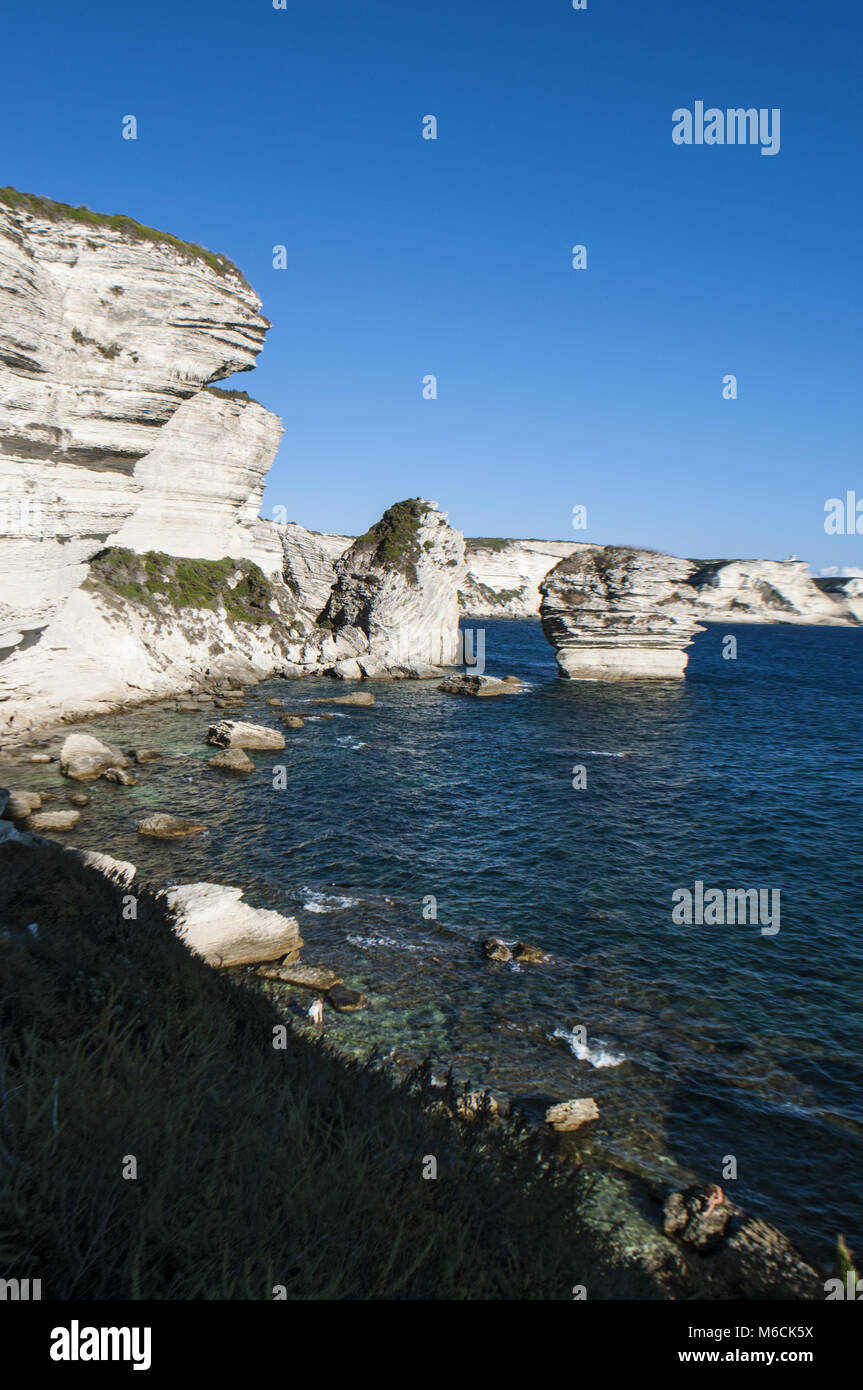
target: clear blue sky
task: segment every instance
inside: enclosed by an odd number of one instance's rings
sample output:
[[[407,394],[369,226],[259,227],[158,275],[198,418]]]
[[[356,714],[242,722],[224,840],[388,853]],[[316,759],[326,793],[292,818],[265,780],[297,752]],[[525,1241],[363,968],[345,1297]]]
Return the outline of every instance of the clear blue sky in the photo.
[[[579,13],[565,0],[289,0],[283,12],[266,0],[45,3],[4,13],[3,184],[135,218],[232,256],[254,285],[274,326],[255,372],[234,381],[282,417],[286,431],[264,501],[317,530],[362,531],[391,501],[416,494],[435,497],[466,534],[533,536],[644,544],[692,556],[804,556],[816,566],[863,564],[863,539],[824,535],[824,499],[863,485],[861,461],[861,7],[858,0],[593,0]],[[756,147],[678,147],[671,142],[672,110],[704,100],[707,105],[781,108],[781,153],[765,158]],[[121,139],[121,118],[131,112],[140,122],[137,142]],[[572,244],[588,245],[588,271],[571,269]],[[438,116],[438,142],[421,140],[422,116]],[[588,506],[588,531],[571,531],[572,506]],[[422,400],[424,374],[438,375],[439,400]],[[724,374],[738,375],[739,399],[722,400]],[[272,246],[288,246],[288,270],[272,269]]]

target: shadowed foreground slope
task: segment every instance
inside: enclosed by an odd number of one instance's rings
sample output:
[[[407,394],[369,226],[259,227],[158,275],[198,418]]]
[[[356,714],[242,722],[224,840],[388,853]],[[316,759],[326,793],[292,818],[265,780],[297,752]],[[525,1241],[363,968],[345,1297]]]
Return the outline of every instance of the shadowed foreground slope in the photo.
[[[123,890],[61,851],[11,843],[0,847],[0,1277],[41,1278],[46,1299],[271,1299],[276,1284],[296,1299],[572,1299],[572,1285],[584,1283],[591,1297],[658,1296],[648,1276],[602,1273],[602,1255],[579,1221],[578,1208],[589,1182],[538,1163],[536,1142],[496,1124],[455,1121],[440,1107],[433,1114],[423,1076],[397,1086],[378,1068],[345,1063],[317,1041],[289,1032],[284,1051],[271,1045],[279,1018],[266,998],[204,966],[173,936],[158,900],[139,891],[136,921],[122,919]],[[422,1179],[423,1156],[437,1157],[438,1179]],[[137,1159],[137,1179],[123,1179],[127,1155]]]

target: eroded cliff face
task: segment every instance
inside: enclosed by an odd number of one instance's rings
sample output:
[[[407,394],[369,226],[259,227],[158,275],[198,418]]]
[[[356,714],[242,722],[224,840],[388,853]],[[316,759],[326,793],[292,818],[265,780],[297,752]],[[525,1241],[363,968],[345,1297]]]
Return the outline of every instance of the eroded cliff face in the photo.
[[[689,582],[695,590],[700,614],[704,621],[854,625],[860,621],[855,594],[845,585],[836,585],[829,589],[822,588],[811,575],[805,561],[728,560],[709,564],[696,569]]]
[[[212,559],[249,556],[268,573],[281,571],[281,548],[275,535],[269,548],[255,534],[266,476],[278,448],[283,428],[279,419],[256,402],[205,390],[182,404],[159,432],[153,449],[136,464],[134,480],[141,490],[133,511],[111,542],[141,552],[155,550],[178,556]]]
[[[299,607],[313,616],[319,615],[325,607],[337,578],[336,563],[355,540],[351,537],[313,532],[296,523],[284,523],[276,527],[282,546],[282,574],[284,582],[294,596]]]
[[[472,617],[512,617],[525,618],[538,616],[541,598],[539,584],[554,566],[579,548],[576,543],[535,540],[501,539],[466,539],[467,573],[461,587],[460,600],[462,611]]]
[[[231,263],[123,220],[106,218],[0,190],[0,493],[3,527],[0,542],[0,650],[34,640],[86,576],[86,563],[133,514],[144,485],[135,475],[138,462],[154,449],[168,420],[206,384],[253,367],[268,325],[255,294]]]
[[[703,621],[855,625],[863,616],[861,601],[853,580],[839,578],[822,581],[812,578],[804,561],[725,560],[706,563],[694,562],[691,582]],[[540,614],[541,582],[561,560],[585,548],[584,543],[517,540],[466,540],[467,574],[460,597],[462,612],[473,617],[535,617]]]
[[[686,648],[700,629],[694,591],[688,581],[695,569],[693,562],[648,550],[609,546],[584,546],[562,561],[543,579],[541,613],[542,629],[555,651],[559,672],[569,678],[606,679],[682,678],[688,659]]]
[[[431,676],[456,663],[459,655],[459,591],[465,572],[463,536],[448,525],[447,518],[432,501],[413,499],[392,506],[367,534],[355,540],[336,563],[336,582],[319,622],[325,634],[320,654],[324,667],[339,677]]]
[[[313,626],[296,613],[288,592],[276,582],[264,590],[262,607],[251,618],[231,605],[228,592],[210,606],[178,603],[174,594],[155,591],[136,597],[104,578],[100,567],[124,552],[107,551],[96,560],[84,584],[74,591],[35,647],[12,655],[0,668],[0,731],[12,736],[57,719],[105,713],[126,704],[172,696],[189,689],[225,681],[255,682],[278,672],[301,674],[299,663]],[[248,561],[224,562],[226,592],[251,578],[262,588],[266,578]],[[170,565],[170,557],[149,553],[139,559],[157,571]]]

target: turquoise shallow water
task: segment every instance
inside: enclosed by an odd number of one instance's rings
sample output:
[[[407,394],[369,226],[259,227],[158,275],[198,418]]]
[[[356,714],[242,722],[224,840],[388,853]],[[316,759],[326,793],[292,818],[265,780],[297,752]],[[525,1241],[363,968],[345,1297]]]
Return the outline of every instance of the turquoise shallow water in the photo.
[[[427,682],[376,683],[376,703],[289,734],[285,754],[254,754],[256,773],[237,781],[207,768],[206,716],[150,711],[87,722],[86,729],[123,744],[163,748],[174,756],[143,768],[133,790],[98,782],[74,842],[134,860],[145,880],[236,882],[251,901],[297,912],[307,944],[303,959],[334,964],[373,1001],[367,1013],[330,1018],[331,1035],[351,1049],[423,1056],[536,1109],[552,1100],[593,1095],[602,1116],[589,1139],[592,1150],[649,1176],[720,1178],[725,1155],[737,1158],[738,1179],[725,1184],[738,1200],[778,1223],[812,1254],[825,1254],[840,1230],[863,1251],[863,1013],[861,1009],[861,799],[863,795],[863,630],[713,626],[697,638],[685,682],[622,684],[560,682],[537,622],[485,621],[488,671],[526,677],[526,693],[493,702],[444,696]],[[700,879],[709,886],[781,889],[781,930],[769,938],[753,926],[674,926],[671,893]],[[517,969],[484,963],[475,942],[489,931],[537,943],[552,954],[548,964]],[[198,840],[156,843],[135,834],[135,817],[155,809],[202,818],[210,831]],[[250,692],[242,717],[275,723],[266,694],[299,703],[334,690],[332,681],[269,682]],[[726,631],[738,636],[738,660],[720,657]],[[286,1010],[304,1011],[310,995],[285,992]],[[426,896],[437,898],[437,921],[421,917]],[[587,1029],[586,1051],[566,1037],[579,1025]],[[286,768],[286,789],[273,788],[273,765]],[[587,769],[586,789],[571,786],[576,765]],[[56,771],[46,769],[27,782],[56,783]]]

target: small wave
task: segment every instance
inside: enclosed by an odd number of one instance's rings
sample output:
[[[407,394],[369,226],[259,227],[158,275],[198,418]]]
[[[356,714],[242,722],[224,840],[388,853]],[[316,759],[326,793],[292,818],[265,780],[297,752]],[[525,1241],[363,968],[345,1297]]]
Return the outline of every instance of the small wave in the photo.
[[[367,742],[357,740],[351,735],[346,735],[336,737],[336,742],[340,745],[348,747],[353,751],[357,751],[368,746]]]
[[[346,939],[348,943],[358,948],[369,949],[380,947],[411,952],[421,951],[423,946],[412,943],[402,942],[390,937],[382,936],[372,936],[348,935]]]
[[[557,1028],[552,1035],[556,1039],[565,1041],[573,1055],[580,1061],[588,1061],[594,1068],[616,1067],[626,1060],[625,1055],[613,1053],[605,1049],[602,1045],[598,1044],[593,1048],[581,1042],[574,1033],[562,1028]]]
[[[349,896],[329,894],[304,888],[301,890],[305,896],[302,906],[305,911],[315,913],[327,913],[334,912],[358,905],[360,900]]]
[[[597,750],[584,750],[582,756],[612,757],[610,758],[624,758],[629,756],[629,753],[624,751],[618,752],[613,752]]]

